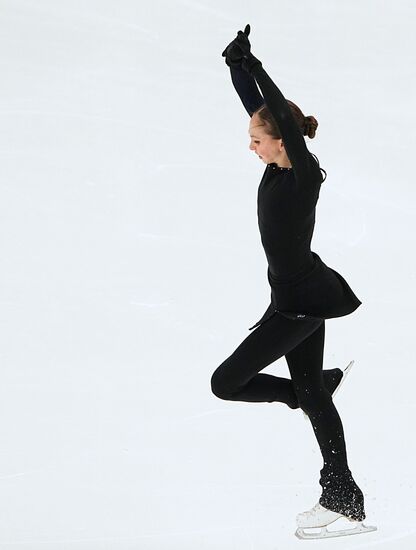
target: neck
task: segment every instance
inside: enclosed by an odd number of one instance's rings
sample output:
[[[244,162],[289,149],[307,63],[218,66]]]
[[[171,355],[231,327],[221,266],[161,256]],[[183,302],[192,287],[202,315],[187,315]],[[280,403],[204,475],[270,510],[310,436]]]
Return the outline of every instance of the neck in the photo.
[[[292,168],[292,166],[289,159],[288,159],[287,155],[285,155],[281,157],[276,157],[276,159],[274,161],[279,167],[284,168]]]

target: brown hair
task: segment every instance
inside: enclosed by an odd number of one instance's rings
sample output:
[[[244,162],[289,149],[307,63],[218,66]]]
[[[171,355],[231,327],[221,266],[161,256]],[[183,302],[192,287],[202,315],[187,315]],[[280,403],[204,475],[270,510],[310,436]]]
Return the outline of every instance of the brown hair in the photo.
[[[298,106],[290,100],[286,100],[298,125],[304,136],[308,136],[310,138],[315,138],[316,130],[318,126],[318,122],[315,117],[311,116],[312,115],[305,117],[304,115]],[[266,127],[266,133],[277,139],[281,139],[282,137],[277,124],[266,104],[264,104],[252,114],[257,114]]]
[[[290,108],[295,120],[304,136],[308,136],[311,139],[315,137],[316,132],[318,125],[317,119],[313,116],[305,116],[297,105],[291,101],[286,99],[286,101]],[[265,133],[276,139],[282,139],[281,133],[275,120],[266,104],[264,104],[253,113],[253,117],[255,113],[260,119],[265,127]],[[320,168],[325,174],[325,181],[327,174],[324,169]],[[313,155],[317,161],[319,167],[319,162],[316,156]]]

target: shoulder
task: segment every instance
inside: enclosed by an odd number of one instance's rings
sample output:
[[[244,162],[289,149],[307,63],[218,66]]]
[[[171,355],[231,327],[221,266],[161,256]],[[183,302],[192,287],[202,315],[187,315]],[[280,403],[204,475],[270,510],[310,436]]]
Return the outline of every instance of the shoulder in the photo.
[[[319,164],[313,154],[308,151],[306,162],[304,163],[303,170],[294,174],[294,178],[298,192],[303,193],[307,192],[313,198],[317,200],[323,179]]]
[[[311,171],[311,175],[314,176],[319,183],[322,183],[323,179],[323,177],[322,173],[318,159],[314,154],[309,151],[308,152],[309,160]]]

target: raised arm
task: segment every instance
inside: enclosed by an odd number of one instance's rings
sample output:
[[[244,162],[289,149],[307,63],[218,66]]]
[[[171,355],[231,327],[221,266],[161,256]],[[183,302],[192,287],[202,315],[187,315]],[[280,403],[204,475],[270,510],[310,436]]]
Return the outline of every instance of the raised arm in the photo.
[[[230,66],[230,72],[233,85],[245,108],[250,117],[251,117],[254,111],[255,111],[264,104],[264,100],[258,89],[255,79],[240,67]]]
[[[311,158],[311,154],[308,150],[302,133],[295,119],[287,102],[282,93],[266,72],[261,63],[257,63],[252,68],[250,72],[255,79],[263,95],[265,104],[269,109],[279,128],[288,157],[294,170],[295,178],[299,181],[309,176],[311,168],[310,164]]]
[[[237,36],[227,47],[222,54],[226,59],[226,64],[237,65],[247,73],[247,78],[244,82],[242,75],[238,75],[239,90],[236,86],[236,88],[245,106],[247,111],[252,113],[253,105],[260,106],[260,102],[247,103],[247,88],[253,93],[256,82],[264,98],[264,102],[269,109],[280,131],[287,154],[292,166],[296,180],[300,182],[310,178],[311,172],[311,162],[314,162],[312,155],[308,150],[302,133],[283,94],[268,75],[261,63],[251,52],[251,45],[248,37],[250,33],[250,25],[247,24],[244,31],[238,31]],[[246,94],[240,95],[239,89],[243,90],[243,82],[245,83]],[[255,83],[251,82],[254,77]]]

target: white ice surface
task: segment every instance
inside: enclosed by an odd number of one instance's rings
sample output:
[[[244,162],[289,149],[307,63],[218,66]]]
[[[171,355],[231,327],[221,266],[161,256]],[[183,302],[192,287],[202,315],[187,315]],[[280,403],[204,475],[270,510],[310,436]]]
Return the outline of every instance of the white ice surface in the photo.
[[[57,550],[284,550],[310,544],[294,537],[296,514],[313,506],[321,493],[318,481],[322,460],[312,429],[301,413],[276,403],[257,404],[219,400],[210,390],[211,374],[247,335],[268,304],[267,267],[257,228],[256,193],[265,166],[248,148],[249,119],[234,90],[221,51],[250,22],[252,50],[287,97],[320,121],[316,138],[307,142],[329,175],[321,190],[312,249],[345,277],[364,304],[350,316],[327,321],[324,367],[344,366],[353,358],[356,366],[335,400],[344,423],[350,467],[366,496],[367,523],[379,526],[376,533],[316,543],[337,548],[414,549],[416,544],[415,457],[415,207],[415,3],[411,1],[265,1],[261,3],[239,1],[41,0],[0,0],[0,258],[0,549]],[[284,357],[264,371],[284,376],[289,373]]]

